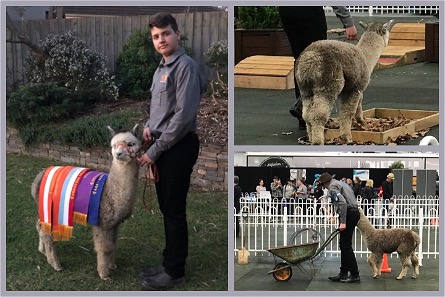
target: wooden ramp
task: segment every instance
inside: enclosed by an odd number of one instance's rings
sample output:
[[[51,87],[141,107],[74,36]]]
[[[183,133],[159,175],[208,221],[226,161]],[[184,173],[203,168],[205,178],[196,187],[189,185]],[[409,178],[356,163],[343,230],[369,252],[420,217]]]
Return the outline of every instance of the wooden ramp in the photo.
[[[382,69],[425,61],[425,24],[415,23],[398,23],[393,26],[390,33],[388,46],[382,54],[378,63],[374,69]]]
[[[235,66],[234,73],[235,87],[248,88],[275,89],[285,90],[294,88],[294,80],[293,76],[294,58],[291,56],[276,56],[254,55],[256,56],[251,56],[241,61]]]

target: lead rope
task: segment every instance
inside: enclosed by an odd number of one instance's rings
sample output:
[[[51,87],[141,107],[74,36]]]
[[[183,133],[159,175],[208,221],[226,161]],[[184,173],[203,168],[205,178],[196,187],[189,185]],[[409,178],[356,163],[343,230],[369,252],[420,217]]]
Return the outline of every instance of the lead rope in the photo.
[[[159,176],[156,164],[153,164],[148,166],[147,171],[146,180],[143,193],[143,199],[144,209],[147,211],[153,212],[152,209],[152,203],[153,199],[152,186],[151,181],[153,180],[155,184],[159,181]],[[145,191],[148,185],[149,189],[149,207],[147,207],[145,199]],[[150,172],[152,172],[153,178],[151,178],[151,176]]]
[[[151,181],[153,180],[156,184],[159,180],[159,176],[156,164],[152,164],[147,167],[147,171],[145,183],[143,191],[143,200],[144,210],[153,212],[152,209],[152,203],[153,199],[152,186]],[[138,153],[139,155],[145,152],[150,146],[153,142],[151,141],[144,141]],[[146,194],[145,196],[147,185],[149,188],[149,207],[147,207],[146,198]],[[151,176],[150,172],[154,175],[152,179]]]

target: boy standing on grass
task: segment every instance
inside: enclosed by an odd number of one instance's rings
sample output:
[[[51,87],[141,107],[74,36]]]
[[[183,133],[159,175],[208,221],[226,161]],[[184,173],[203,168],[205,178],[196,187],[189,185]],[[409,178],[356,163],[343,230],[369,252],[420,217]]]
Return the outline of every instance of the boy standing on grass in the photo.
[[[204,83],[200,76],[196,63],[188,56],[180,45],[180,35],[176,21],[172,15],[165,13],[157,13],[149,23],[153,44],[157,52],[162,55],[162,59],[154,75],[151,90],[150,118],[145,125],[143,136],[144,141],[153,141],[153,145],[138,159],[140,165],[154,165],[157,169],[159,179],[155,184],[160,209],[163,215],[165,238],[165,244],[162,264],[143,269],[141,273],[142,279],[142,289],[147,290],[165,290],[181,283],[185,280],[185,265],[188,254],[188,230],[186,216],[186,200],[190,184],[190,176],[198,156],[199,146],[199,139],[195,132],[197,113],[204,88]]]

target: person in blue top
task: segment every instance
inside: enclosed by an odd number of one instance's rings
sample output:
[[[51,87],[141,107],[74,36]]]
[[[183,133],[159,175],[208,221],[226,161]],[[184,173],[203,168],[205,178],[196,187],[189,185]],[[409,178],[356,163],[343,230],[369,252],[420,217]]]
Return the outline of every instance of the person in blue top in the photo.
[[[193,59],[186,55],[184,50],[180,45],[180,35],[175,18],[171,14],[163,13],[157,13],[150,21],[149,26],[154,47],[163,56],[154,74],[151,89],[150,115],[143,132],[143,139],[153,143],[145,153],[138,160],[140,165],[154,165],[157,170],[159,179],[155,184],[160,209],[163,215],[165,239],[162,264],[143,269],[141,275],[143,279],[141,287],[145,290],[165,290],[181,283],[185,280],[185,265],[188,254],[188,229],[186,217],[186,200],[190,184],[190,176],[199,153],[199,139],[195,132],[197,124],[197,114],[205,84],[201,77],[197,66]]]

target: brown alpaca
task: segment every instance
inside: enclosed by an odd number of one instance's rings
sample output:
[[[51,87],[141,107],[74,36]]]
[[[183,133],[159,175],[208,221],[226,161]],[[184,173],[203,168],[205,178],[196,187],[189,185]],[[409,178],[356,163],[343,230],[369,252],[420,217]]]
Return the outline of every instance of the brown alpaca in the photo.
[[[340,139],[344,144],[352,141],[351,127],[353,117],[360,123],[364,122],[362,111],[362,103],[363,93],[369,83],[371,74],[381,54],[387,45],[389,37],[389,31],[393,21],[391,20],[384,24],[372,23],[366,24],[359,22],[366,30],[357,45],[335,40],[322,40],[314,42],[303,51],[296,63],[295,76],[301,95],[303,107],[302,114],[307,126],[308,137],[311,144],[324,145],[324,129],[337,98],[339,99]]]
[[[402,266],[402,270],[396,279],[400,280],[406,276],[409,266],[413,265],[413,273],[412,278],[415,279],[419,273],[419,261],[415,251],[420,243],[420,237],[414,231],[404,228],[382,229],[375,229],[375,228],[364,214],[362,210],[360,210],[360,219],[357,226],[361,233],[367,247],[371,254],[368,258],[368,262],[371,267],[373,273],[373,277],[376,278],[381,274],[382,259],[384,253],[390,253],[397,251]]]
[[[103,190],[100,204],[99,223],[97,226],[93,226],[93,237],[95,249],[97,256],[97,269],[99,276],[103,279],[109,278],[109,269],[116,268],[114,260],[119,225],[132,214],[136,198],[138,180],[139,168],[136,157],[140,147],[139,141],[135,135],[138,124],[133,129],[132,133],[128,132],[116,134],[112,128],[108,127],[113,137],[111,141],[112,153],[113,159],[108,177]],[[38,250],[47,257],[47,261],[55,270],[60,271],[62,268],[57,257],[54,244],[53,235],[45,233],[41,228],[39,219],[36,226],[39,234],[39,245]],[[39,203],[39,190],[44,171],[42,171],[36,177],[31,188],[32,195],[36,202]]]

